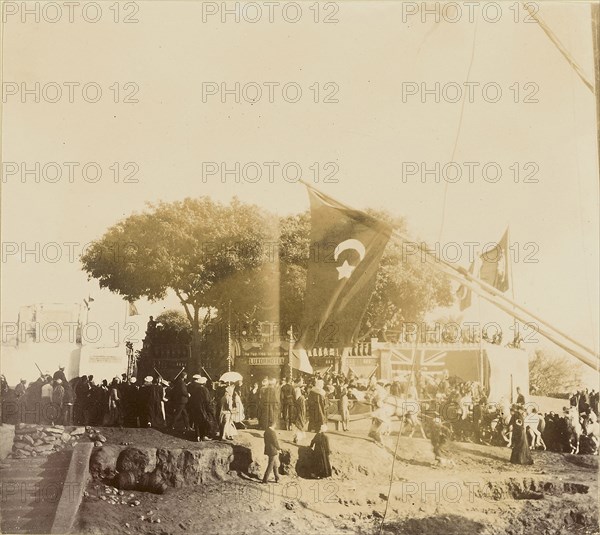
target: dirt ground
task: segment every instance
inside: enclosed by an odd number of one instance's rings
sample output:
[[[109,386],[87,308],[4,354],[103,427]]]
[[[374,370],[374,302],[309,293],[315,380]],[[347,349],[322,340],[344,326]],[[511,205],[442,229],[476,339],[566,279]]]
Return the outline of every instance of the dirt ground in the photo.
[[[385,447],[379,447],[367,438],[368,421],[353,423],[350,433],[330,431],[334,476],[330,479],[303,479],[293,473],[281,477],[280,483],[263,484],[249,475],[232,473],[229,480],[195,487],[171,488],[163,495],[126,491],[115,506],[102,497],[109,491],[101,481],[91,481],[73,533],[166,534],[335,534],[378,534],[384,513],[383,533],[412,535],[589,534],[598,533],[598,457],[533,452],[534,466],[516,466],[509,463],[510,449],[453,442],[449,449],[452,463],[442,467],[434,465],[431,445],[427,439],[400,437],[396,458],[393,464],[397,433],[385,437]],[[174,448],[200,448],[204,445],[160,434],[156,431],[103,429],[109,443]],[[235,441],[252,448],[254,457],[264,463],[262,431],[244,430]],[[282,448],[290,451],[293,467],[300,448],[293,444],[291,432],[278,431]],[[392,463],[394,475],[389,501],[388,496]],[[300,446],[307,446],[312,434]]]

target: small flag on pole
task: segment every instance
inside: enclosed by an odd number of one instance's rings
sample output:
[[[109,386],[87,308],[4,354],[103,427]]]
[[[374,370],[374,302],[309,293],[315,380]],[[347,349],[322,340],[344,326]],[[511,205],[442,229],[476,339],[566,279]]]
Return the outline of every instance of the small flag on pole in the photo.
[[[310,362],[307,351],[305,349],[297,348],[299,349],[294,348],[295,343],[293,333],[293,329],[290,325],[290,330],[288,331],[289,337],[289,355],[290,379],[292,376],[292,370],[295,369],[309,374],[313,374],[313,368]]]
[[[480,270],[479,278],[502,292],[506,292],[509,288],[509,247],[508,228],[497,245],[483,252],[481,256],[482,264]]]
[[[139,315],[139,313],[136,306],[134,302],[128,302],[128,316],[132,316]]]
[[[309,374],[313,374],[313,368],[310,362],[307,351],[301,348],[297,349],[293,348],[292,347],[290,357],[290,367]]]

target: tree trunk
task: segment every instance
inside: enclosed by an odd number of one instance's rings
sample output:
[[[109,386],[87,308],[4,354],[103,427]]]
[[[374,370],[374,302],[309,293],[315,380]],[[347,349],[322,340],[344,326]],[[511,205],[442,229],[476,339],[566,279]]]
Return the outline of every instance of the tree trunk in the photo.
[[[202,368],[203,364],[201,354],[201,338],[199,318],[199,308],[194,307],[194,313],[192,325],[191,357],[191,361],[190,365],[192,374],[198,373],[202,373]]]

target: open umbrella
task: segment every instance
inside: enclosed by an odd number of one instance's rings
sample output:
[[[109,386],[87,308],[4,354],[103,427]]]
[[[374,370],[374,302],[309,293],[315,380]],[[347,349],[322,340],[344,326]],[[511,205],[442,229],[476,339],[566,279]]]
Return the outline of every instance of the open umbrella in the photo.
[[[220,382],[229,382],[231,383],[243,380],[243,379],[242,375],[237,372],[230,371],[225,373],[220,377]]]

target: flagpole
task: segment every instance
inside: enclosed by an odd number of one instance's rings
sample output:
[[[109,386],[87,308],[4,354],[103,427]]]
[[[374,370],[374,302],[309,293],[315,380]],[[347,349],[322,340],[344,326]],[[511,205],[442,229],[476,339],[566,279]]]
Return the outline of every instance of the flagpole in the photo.
[[[595,92],[594,86],[591,81],[588,80],[586,75],[581,67],[560,41],[556,35],[546,24],[537,12],[537,7],[530,6],[528,2],[523,3],[523,8],[528,12],[531,17],[544,32],[557,49],[573,69],[583,83],[591,92],[593,96]],[[594,4],[592,2],[592,10]]]
[[[497,304],[480,290],[483,290],[495,298],[498,298],[503,301],[528,315],[533,319],[547,327],[579,347],[592,354],[598,356],[594,351],[568,336],[568,335],[522,306],[507,297],[498,289],[486,282],[470,274],[463,268],[458,268],[435,256],[428,250],[424,250],[425,258],[435,267],[449,276],[461,282],[466,280],[477,285],[476,287],[470,286],[472,290],[494,304]],[[395,230],[391,237],[400,245],[408,240]],[[518,317],[523,322],[528,324],[528,321]],[[507,312],[511,315],[511,312]]]
[[[231,370],[231,340],[230,325],[228,322],[228,372],[232,371]]]
[[[598,370],[600,364],[596,355],[591,352],[587,355],[565,344],[565,342],[558,340],[554,333],[550,332],[543,327],[537,325],[538,332],[575,357],[596,370]],[[498,302],[491,296],[480,294],[479,295],[484,299],[490,302],[511,316],[512,313],[510,309],[506,304]],[[477,287],[466,281],[462,283],[473,291],[477,293]],[[524,323],[528,322],[518,312],[514,312],[514,314],[518,319]]]
[[[508,314],[516,317],[525,324],[531,322],[516,313],[516,309],[520,310],[534,320],[544,325],[577,346],[598,358],[598,354],[591,349],[579,342],[530,311],[512,300],[503,295],[503,293],[487,283],[469,274],[461,268],[455,268],[451,265],[452,271],[448,271],[444,269],[439,269],[454,279],[461,281],[467,280],[479,286],[471,286],[472,290],[494,304],[497,303],[491,298],[499,298],[513,307],[513,314],[509,310]],[[482,289],[492,296],[487,296],[481,291]]]
[[[561,336],[582,349],[598,358],[598,354],[591,349],[572,338],[568,335],[519,304],[508,298],[498,289],[486,282],[470,274],[463,268],[458,268],[437,257],[427,250],[425,250],[425,259],[429,261],[434,267],[451,277],[460,282],[467,280],[478,286],[469,286],[473,291],[480,295],[493,304],[498,304],[492,298],[498,298],[514,308],[522,311],[532,319],[544,325]],[[399,244],[409,241],[395,230],[391,237]],[[531,322],[526,319],[508,311],[507,313],[516,317],[525,324]],[[491,297],[482,292],[481,289],[491,295]],[[502,310],[507,311],[506,306]]]
[[[508,255],[507,260],[507,265],[509,269],[509,282],[511,289],[512,300],[515,301],[515,292],[512,260],[510,254],[510,228],[508,225],[506,230],[507,240],[507,249],[509,250],[504,253]],[[520,331],[518,322],[517,318],[513,315],[513,322],[514,336],[513,341],[518,342],[520,335]],[[513,311],[514,313],[514,306]]]
[[[477,295],[478,309],[479,336],[479,353],[480,375],[480,380],[482,388],[484,387],[484,382],[483,361],[484,363],[483,354],[483,346],[481,322],[481,296]]]
[[[127,325],[127,321],[129,309],[129,302],[127,301],[125,301],[125,318],[123,326],[123,331],[125,331]],[[120,345],[122,340],[121,336],[119,336],[119,345]]]
[[[496,300],[499,299],[521,311],[554,332],[591,355],[597,360],[600,358],[598,354],[531,312],[522,306],[507,297],[493,286],[470,274],[463,268],[458,268],[431,253],[429,247],[419,249],[425,254],[424,259],[430,262],[436,269],[461,282],[476,293],[510,315],[513,315],[526,324],[531,322],[515,311],[511,312],[507,305]],[[539,332],[570,353],[594,368],[598,370],[598,362],[590,364],[591,360],[587,356],[580,359],[579,352],[565,349],[564,343],[559,343],[552,334],[547,334],[547,329],[538,328]],[[390,238],[400,245],[406,242],[415,243],[393,226]],[[304,180],[300,179],[299,182],[322,195],[328,196],[322,193]],[[336,200],[335,201],[339,206],[347,210],[359,211]],[[389,226],[389,225],[375,217],[372,218]]]
[[[291,324],[288,332],[289,334],[289,341],[288,358],[289,374],[289,378],[291,382],[293,380],[292,361],[293,336],[293,327]]]
[[[231,315],[231,301],[229,302],[228,319],[227,331],[228,335],[228,355],[227,359],[228,365],[228,372],[232,371],[231,370],[231,331],[230,327]]]

